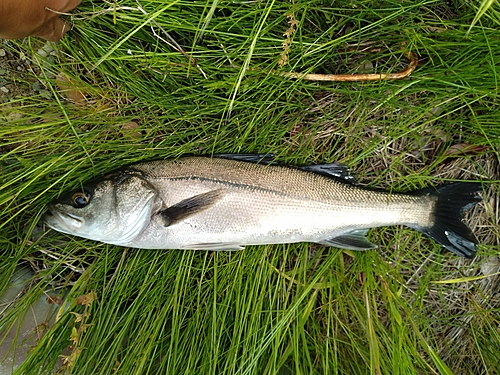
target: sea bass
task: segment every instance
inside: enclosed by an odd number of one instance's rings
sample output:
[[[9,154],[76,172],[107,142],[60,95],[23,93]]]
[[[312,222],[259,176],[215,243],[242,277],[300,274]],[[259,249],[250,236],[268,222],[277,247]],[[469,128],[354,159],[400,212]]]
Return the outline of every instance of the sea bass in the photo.
[[[223,154],[216,157],[183,157],[176,160],[161,160],[135,164],[112,173],[50,203],[43,220],[50,228],[65,233],[111,244],[146,249],[239,250],[248,245],[312,242],[345,249],[364,250],[377,248],[365,237],[369,228],[394,225],[403,225],[416,229],[458,255],[472,259],[476,251],[478,242],[469,227],[462,222],[464,212],[473,207],[480,199],[481,184],[469,182],[455,183],[405,194],[372,190],[359,187],[345,166],[340,164],[328,164],[291,167],[276,165],[267,156]]]

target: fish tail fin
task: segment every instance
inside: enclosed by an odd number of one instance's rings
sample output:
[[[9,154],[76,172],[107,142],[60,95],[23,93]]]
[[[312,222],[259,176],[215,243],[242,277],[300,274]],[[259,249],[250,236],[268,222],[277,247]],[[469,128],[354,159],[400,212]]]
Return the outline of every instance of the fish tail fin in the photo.
[[[445,185],[438,188],[424,189],[417,192],[417,194],[429,195],[433,195],[437,197],[434,214],[434,222],[432,226],[428,227],[423,227],[415,226],[414,228],[439,243],[447,249],[460,256],[467,258],[473,258],[477,250],[478,241],[470,228],[462,221],[464,217],[465,212],[473,207],[483,199],[478,195],[482,190],[481,183],[472,183],[462,182]]]

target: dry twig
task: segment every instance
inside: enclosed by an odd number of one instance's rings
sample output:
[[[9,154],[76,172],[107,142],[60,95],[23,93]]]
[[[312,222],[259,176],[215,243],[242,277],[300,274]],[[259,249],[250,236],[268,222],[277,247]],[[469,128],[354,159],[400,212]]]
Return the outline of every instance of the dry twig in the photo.
[[[365,81],[392,80],[396,80],[404,78],[410,75],[414,71],[418,64],[418,58],[414,52],[404,52],[403,57],[409,60],[409,64],[404,70],[393,73],[379,73],[357,74],[323,74],[307,73],[285,72],[272,71],[272,73],[289,78],[316,81],[333,81],[342,82]]]

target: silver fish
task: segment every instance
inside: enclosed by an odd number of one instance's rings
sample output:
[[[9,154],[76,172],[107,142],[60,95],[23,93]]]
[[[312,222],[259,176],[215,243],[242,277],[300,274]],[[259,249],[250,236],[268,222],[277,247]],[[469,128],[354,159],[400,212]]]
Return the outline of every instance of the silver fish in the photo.
[[[455,183],[405,194],[371,190],[358,187],[345,166],[338,164],[329,164],[295,167],[277,166],[261,155],[239,155],[225,154],[218,157],[188,157],[135,164],[110,174],[50,203],[43,220],[50,227],[61,232],[111,244],[146,249],[238,250],[247,245],[311,242],[347,249],[364,250],[376,248],[365,236],[369,228],[393,225],[405,225],[421,232],[460,256],[472,258],[477,251],[477,240],[468,226],[462,222],[463,214],[481,199],[478,194],[482,186],[478,183]]]

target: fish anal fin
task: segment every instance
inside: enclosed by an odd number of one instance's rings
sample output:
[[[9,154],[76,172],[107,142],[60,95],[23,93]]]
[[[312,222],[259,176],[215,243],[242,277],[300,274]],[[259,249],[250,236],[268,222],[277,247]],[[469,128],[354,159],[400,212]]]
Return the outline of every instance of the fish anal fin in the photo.
[[[197,214],[211,207],[223,197],[224,193],[224,189],[217,189],[200,194],[183,200],[158,212],[162,219],[166,227],[170,226],[189,217]]]
[[[328,164],[307,165],[298,167],[301,169],[335,179],[341,182],[348,183],[353,185],[357,184],[356,178],[351,174],[349,169],[346,165],[339,163],[332,163]]]
[[[237,251],[242,250],[245,248],[244,247],[238,244],[232,243],[201,243],[199,244],[193,244],[186,246],[186,249],[197,250],[222,251]]]
[[[368,229],[358,229],[343,234],[334,238],[325,240],[318,243],[328,246],[338,247],[338,248],[361,251],[362,250],[368,250],[377,248],[378,246],[370,242],[366,237]]]

